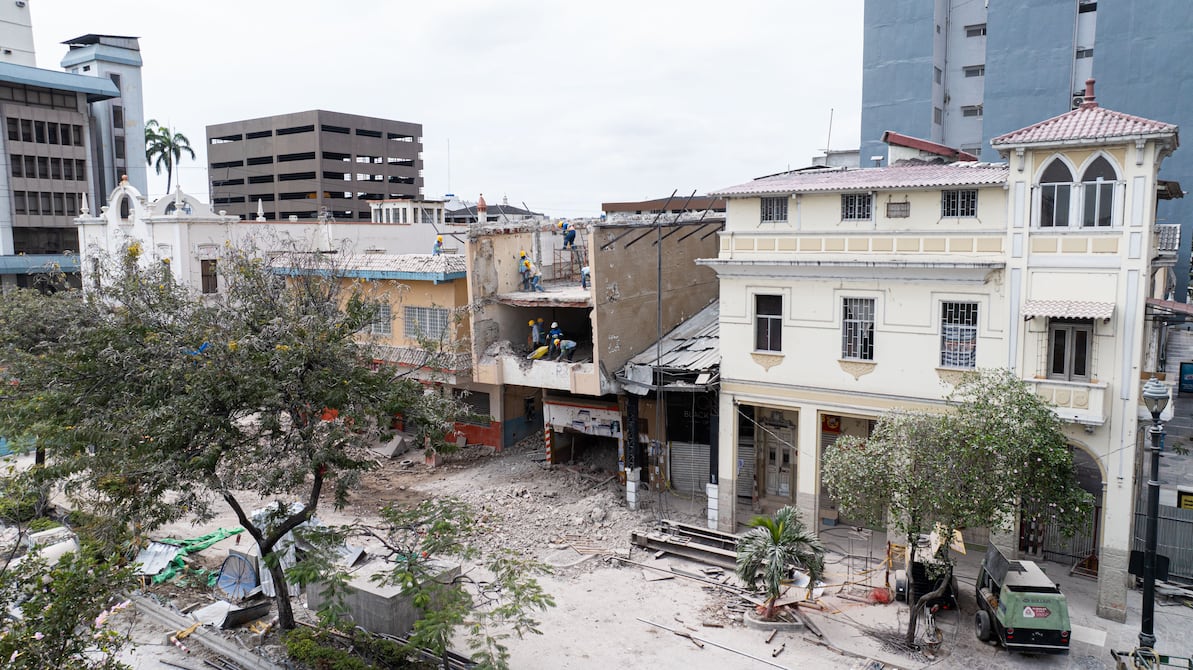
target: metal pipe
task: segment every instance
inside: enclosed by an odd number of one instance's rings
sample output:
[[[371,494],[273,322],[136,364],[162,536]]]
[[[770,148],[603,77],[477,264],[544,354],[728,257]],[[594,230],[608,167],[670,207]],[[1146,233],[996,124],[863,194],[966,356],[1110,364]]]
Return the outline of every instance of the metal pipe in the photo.
[[[786,666],[780,665],[769,660],[743,652],[741,651],[695,635],[673,629],[667,626],[638,617],[636,617],[638,621],[651,625],[684,637],[688,637],[693,640],[708,644],[770,666],[784,670],[789,670]]]
[[[1159,481],[1160,453],[1162,449],[1165,435],[1159,412],[1153,412],[1153,424],[1149,431],[1151,435],[1151,445],[1148,449],[1151,455],[1150,475],[1148,482],[1148,505],[1147,509],[1143,579],[1143,600],[1139,646],[1146,648],[1155,648],[1156,638],[1154,631],[1154,618],[1157,538],[1158,531]]]

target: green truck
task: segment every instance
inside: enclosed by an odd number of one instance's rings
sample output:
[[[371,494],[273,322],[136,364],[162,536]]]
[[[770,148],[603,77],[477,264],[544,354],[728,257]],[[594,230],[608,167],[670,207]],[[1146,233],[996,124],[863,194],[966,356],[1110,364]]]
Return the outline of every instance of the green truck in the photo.
[[[1045,653],[1068,654],[1071,630],[1066,598],[1055,583],[1032,561],[1008,560],[996,547],[990,546],[987,552],[977,579],[976,594],[978,608],[975,617],[975,632],[978,639],[984,641],[997,640],[1009,650],[1027,653]]]

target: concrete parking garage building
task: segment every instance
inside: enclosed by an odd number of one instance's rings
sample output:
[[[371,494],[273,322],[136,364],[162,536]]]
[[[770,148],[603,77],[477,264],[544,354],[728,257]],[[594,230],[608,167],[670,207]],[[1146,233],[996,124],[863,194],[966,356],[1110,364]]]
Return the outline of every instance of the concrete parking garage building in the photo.
[[[315,110],[206,126],[207,150],[212,203],[215,208],[243,218],[256,218],[259,201],[266,220],[284,220],[293,215],[303,219],[316,218],[323,210],[337,219],[370,220],[369,200],[420,199],[423,190],[422,124]]]

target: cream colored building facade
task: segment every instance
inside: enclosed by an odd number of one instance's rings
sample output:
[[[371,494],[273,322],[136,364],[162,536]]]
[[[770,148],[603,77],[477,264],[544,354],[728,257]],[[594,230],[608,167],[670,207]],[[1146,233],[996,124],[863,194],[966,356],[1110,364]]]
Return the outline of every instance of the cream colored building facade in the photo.
[[[875,420],[890,409],[935,409],[966,369],[1009,367],[1055,405],[1077,459],[1090,465],[1102,503],[1093,531],[1100,564],[1099,615],[1124,621],[1133,517],[1141,376],[1152,368],[1144,299],[1161,296],[1164,268],[1154,263],[1159,235],[1155,215],[1159,163],[1177,146],[1176,127],[1102,109],[1090,100],[1083,108],[993,140],[1007,164],[907,162],[887,168],[803,170],[762,178],[712,194],[727,198],[727,222],[716,258],[700,261],[716,269],[720,282],[721,366],[719,480],[708,490],[719,528],[734,531],[753,509],[795,504],[807,520],[843,521],[820,483],[822,450],[842,434],[867,435]]]

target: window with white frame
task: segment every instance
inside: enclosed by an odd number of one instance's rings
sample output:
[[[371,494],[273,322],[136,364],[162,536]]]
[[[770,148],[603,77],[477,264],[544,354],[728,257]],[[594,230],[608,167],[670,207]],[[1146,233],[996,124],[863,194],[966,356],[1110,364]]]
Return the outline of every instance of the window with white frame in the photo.
[[[941,216],[948,218],[976,217],[977,189],[963,189],[961,190],[948,190],[942,191],[941,210]]]
[[[409,306],[404,308],[404,333],[406,337],[414,339],[420,338],[433,339],[438,339],[443,336],[448,327],[450,317],[449,310],[444,308],[422,307],[413,307]]]
[[[1106,158],[1100,156],[1090,164],[1082,175],[1083,192],[1083,206],[1082,227],[1110,227],[1113,222],[1114,194],[1117,175],[1114,169]]]
[[[377,311],[370,325],[370,334],[377,335],[388,335],[392,334],[392,310],[390,305],[384,303],[379,305]]]
[[[1048,363],[1047,376],[1051,379],[1070,381],[1090,381],[1091,375],[1093,348],[1093,321],[1089,319],[1053,319],[1049,322],[1047,351]]]
[[[782,295],[755,295],[755,351],[782,352]]]
[[[983,117],[983,105],[979,104],[977,105],[967,105],[961,107],[962,117]]]
[[[872,216],[872,195],[869,193],[850,193],[841,195],[841,216],[842,220],[870,220]]]
[[[788,219],[788,197],[763,197],[761,200],[761,222],[786,222]]]
[[[976,349],[978,329],[978,303],[944,301],[942,305],[941,320],[941,344],[940,367],[952,368],[974,369],[976,365]]]
[[[984,22],[980,24],[965,25],[964,29],[967,37],[982,37],[987,35],[987,26]]]
[[[1040,180],[1041,203],[1039,217],[1039,227],[1067,227],[1069,223],[1069,216],[1071,192],[1073,181],[1072,173],[1064,162],[1058,158],[1052,161],[1045,169]]]
[[[964,76],[967,78],[983,77],[985,73],[985,68],[984,64],[979,65],[965,66],[963,69]]]
[[[842,358],[870,361],[874,359],[874,325],[875,301],[871,298],[843,298],[842,325]]]

